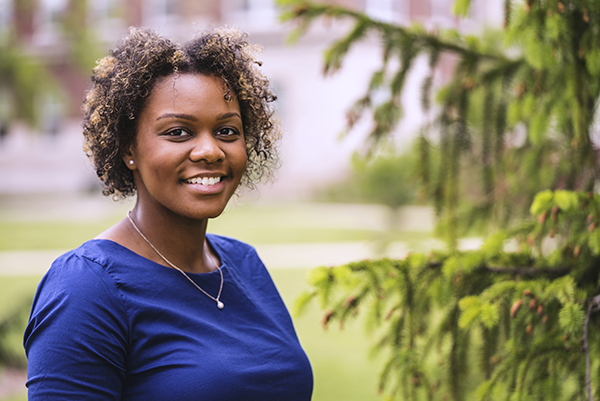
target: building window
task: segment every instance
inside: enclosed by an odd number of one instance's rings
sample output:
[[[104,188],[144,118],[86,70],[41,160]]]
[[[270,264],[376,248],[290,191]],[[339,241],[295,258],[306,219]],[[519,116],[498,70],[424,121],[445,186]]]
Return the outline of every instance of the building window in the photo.
[[[65,112],[65,105],[57,95],[46,93],[48,94],[41,95],[37,100],[37,105],[39,113],[41,128],[42,133],[51,138],[57,137],[61,130],[61,124],[62,124]]]
[[[68,0],[40,0],[34,19],[35,29],[33,37],[33,41],[39,45],[47,45],[56,43],[60,39],[62,32],[61,23],[68,6]]]
[[[234,23],[240,23],[241,25],[256,29],[265,28],[269,29],[278,24],[278,12],[274,0],[228,0],[223,3],[223,15],[227,16],[227,19],[233,20]]]
[[[105,0],[103,1],[92,1],[88,2],[89,8],[89,17],[90,25],[94,26],[100,37],[107,38],[111,40],[115,39],[121,36],[122,32],[121,31],[124,25],[123,22],[123,14],[122,3],[118,0]]]
[[[174,28],[179,21],[179,13],[178,1],[174,0],[146,0],[143,2],[142,17],[142,24],[159,31],[163,34],[169,34],[168,30]]]
[[[0,0],[0,36],[3,36],[9,33],[12,28],[13,16],[13,0]]]

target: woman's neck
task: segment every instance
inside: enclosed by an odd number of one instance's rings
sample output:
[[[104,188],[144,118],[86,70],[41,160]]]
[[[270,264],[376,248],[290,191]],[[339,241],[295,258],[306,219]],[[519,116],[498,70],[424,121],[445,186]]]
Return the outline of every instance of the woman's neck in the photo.
[[[168,264],[170,262],[186,272],[195,273],[209,272],[217,269],[218,265],[206,241],[207,219],[198,220],[179,215],[168,210],[157,210],[153,208],[143,207],[138,202],[130,214],[133,223],[146,238],[144,239],[140,233],[136,232],[143,239],[147,246],[146,250],[159,255],[160,259]],[[169,261],[165,261],[163,257]]]
[[[220,264],[218,257],[206,242],[206,231],[208,220],[197,220],[184,217],[168,211],[155,210],[151,208],[141,206],[138,201],[128,217],[95,238],[111,239],[144,257],[160,264],[170,267],[169,262],[186,272],[193,273],[204,273],[216,270]]]

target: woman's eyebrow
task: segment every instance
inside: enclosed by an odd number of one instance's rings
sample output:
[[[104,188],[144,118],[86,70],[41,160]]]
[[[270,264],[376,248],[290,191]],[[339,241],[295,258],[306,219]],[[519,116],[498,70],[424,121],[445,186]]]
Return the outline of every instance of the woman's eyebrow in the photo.
[[[225,113],[221,115],[216,118],[218,120],[223,120],[235,117],[239,118],[241,121],[241,116],[239,113],[235,112],[228,112],[230,113]]]
[[[175,118],[188,120],[193,121],[197,121],[197,119],[194,115],[179,113],[165,113],[156,118],[157,121],[162,119],[171,118]],[[220,115],[215,119],[219,120],[223,120],[228,119],[234,117],[241,119],[241,115],[236,112],[226,113]]]
[[[175,118],[193,121],[197,121],[197,118],[194,116],[189,114],[173,113],[165,113],[156,118],[156,121],[163,119],[170,118]]]

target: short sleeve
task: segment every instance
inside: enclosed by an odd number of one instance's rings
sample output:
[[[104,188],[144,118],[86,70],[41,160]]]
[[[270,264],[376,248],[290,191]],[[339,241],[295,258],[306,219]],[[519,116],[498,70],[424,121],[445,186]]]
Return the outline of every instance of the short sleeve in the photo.
[[[124,304],[115,282],[100,264],[75,253],[70,253],[56,260],[39,285],[33,303],[29,322],[24,335],[24,345],[28,359],[28,400],[120,400],[125,373],[129,326]]]

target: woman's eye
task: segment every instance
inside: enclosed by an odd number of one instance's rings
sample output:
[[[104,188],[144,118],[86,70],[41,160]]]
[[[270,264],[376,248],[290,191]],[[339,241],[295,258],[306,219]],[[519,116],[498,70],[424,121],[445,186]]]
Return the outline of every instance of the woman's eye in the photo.
[[[172,130],[167,132],[166,135],[172,137],[184,137],[190,135],[183,129],[174,129]]]
[[[222,128],[218,130],[218,134],[222,136],[226,136],[228,137],[238,135],[238,131],[232,128]]]

